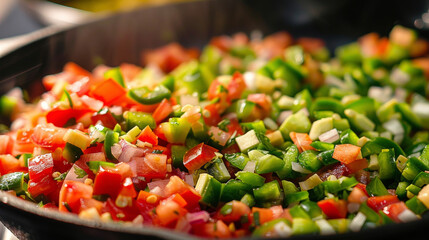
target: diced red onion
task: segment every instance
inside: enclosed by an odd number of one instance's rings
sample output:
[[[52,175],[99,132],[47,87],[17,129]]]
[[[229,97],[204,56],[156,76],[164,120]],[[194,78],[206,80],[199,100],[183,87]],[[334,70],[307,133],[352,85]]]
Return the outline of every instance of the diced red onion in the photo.
[[[193,224],[204,223],[208,221],[210,217],[209,213],[205,211],[198,211],[200,212],[188,213],[187,212],[186,217],[188,221],[191,225]]]
[[[405,210],[401,212],[398,216],[398,219],[402,222],[407,222],[414,221],[419,219],[418,216],[408,209],[405,209]]]
[[[209,129],[208,133],[214,141],[218,142],[220,146],[225,146],[225,145],[231,136],[232,135],[228,133],[224,131],[223,131],[217,127],[211,126]]]
[[[122,152],[122,148],[120,144],[116,143],[111,147],[111,152],[113,156],[117,159],[118,159]]]
[[[187,233],[191,231],[192,227],[186,217],[181,217],[177,222],[176,227],[175,225],[175,230],[178,231]]]
[[[123,114],[123,110],[121,106],[113,106],[109,108],[109,111],[114,114],[117,115],[121,115]]]
[[[353,219],[350,224],[349,227],[350,230],[354,232],[359,232],[365,222],[366,218],[366,217],[363,213],[359,212]]]
[[[292,162],[292,170],[294,170],[294,171],[302,173],[307,174],[311,173],[311,171],[304,168],[297,162]]]
[[[163,190],[158,186],[157,186],[151,190],[150,189],[150,193],[157,194],[155,195],[163,196],[164,198]]]
[[[76,171],[77,170],[83,170],[80,167],[75,164],[74,164],[68,172],[65,178],[65,180],[69,180],[78,182],[82,182],[83,183],[88,177],[88,175],[83,176],[85,177],[80,178],[77,176]]]
[[[360,207],[360,204],[358,203],[348,203],[347,208],[349,213],[354,213],[358,211]]]
[[[277,123],[280,125],[290,116],[293,114],[293,111],[282,111],[279,115],[279,117],[277,119]]]
[[[104,105],[104,103],[103,102],[93,98],[86,96],[88,95],[84,95],[80,98],[81,100],[81,101],[91,109],[95,111],[99,111]]]
[[[165,180],[161,180],[153,181],[147,184],[150,191],[150,192],[163,196],[164,194],[162,193],[166,186],[169,182],[169,179],[163,179]],[[156,193],[154,193],[158,191],[158,190],[155,189],[158,188],[162,191],[161,192],[160,194]],[[152,191],[156,191],[154,192]]]
[[[106,161],[106,158],[104,153],[102,152],[98,152],[96,153],[91,153],[85,154],[81,156],[80,161],[86,162],[93,161]]]
[[[128,162],[134,157],[140,157],[144,156],[145,152],[146,151],[133,145],[122,139],[119,144],[122,146],[122,151],[119,157],[117,158],[119,162]]]
[[[339,139],[339,135],[337,129],[334,128],[324,133],[319,136],[319,139],[321,142],[332,143],[338,140]]]
[[[186,175],[185,178],[185,182],[191,186],[194,187],[195,185],[194,180],[192,175]]]
[[[252,172],[252,174],[255,170],[256,166],[256,162],[254,161],[248,161],[243,170],[243,171],[248,172]]]

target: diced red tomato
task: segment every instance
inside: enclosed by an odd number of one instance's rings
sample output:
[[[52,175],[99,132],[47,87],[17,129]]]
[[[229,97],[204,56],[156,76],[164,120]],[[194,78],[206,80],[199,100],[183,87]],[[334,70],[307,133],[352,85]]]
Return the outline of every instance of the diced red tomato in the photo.
[[[345,200],[325,199],[327,200],[322,200],[317,203],[318,205],[327,217],[328,218],[330,219],[345,218],[347,214],[347,203]]]
[[[244,81],[244,79],[241,73],[237,72],[235,72],[230,81],[227,82],[223,81],[221,82],[218,78],[213,81],[210,86],[208,90],[208,99],[222,98],[222,95],[226,94],[226,100],[229,104],[230,103],[234,100],[240,98],[242,93],[246,88],[247,87]],[[221,92],[219,88],[222,86],[225,90],[226,89],[227,92],[222,91]]]
[[[183,160],[184,165],[189,171],[193,171],[200,168],[214,158],[216,155],[215,153],[219,151],[219,150],[212,147],[203,143],[199,144],[188,151],[186,153]]]
[[[150,204],[154,204],[152,205],[154,206],[158,205],[159,201],[163,198],[162,197],[152,193],[141,190],[141,192],[140,190],[137,198],[137,201],[141,201],[145,203],[146,205],[147,201],[147,198],[153,195],[154,196],[156,197],[154,202]]]
[[[63,139],[65,133],[66,133],[67,129],[60,128],[56,127],[52,124],[47,124],[45,125],[37,125],[34,129],[34,131],[30,139],[34,142],[33,143],[41,147],[53,150],[59,147],[61,147],[61,148],[65,146],[65,142]]]
[[[91,110],[87,109],[63,109],[55,108],[53,109],[47,113],[46,118],[47,122],[53,124],[58,127],[62,127],[73,118],[75,119],[79,119],[81,117],[85,114],[91,112]]]
[[[167,142],[167,140],[161,126],[163,125],[160,124],[158,125],[157,126],[154,131],[155,135],[159,137],[158,138],[166,142]]]
[[[5,155],[0,155],[0,171],[1,175],[7,174],[8,173],[19,171],[21,168],[20,161],[11,155],[9,154]]]
[[[41,194],[48,195],[56,190],[58,187],[57,181],[53,180],[52,176],[48,175],[37,181],[35,181],[30,179],[28,183],[28,191],[33,197],[37,197]]]
[[[138,137],[137,139],[143,142],[147,142],[153,145],[158,145],[158,137],[152,130],[149,126],[146,126],[142,131]]]
[[[255,214],[255,212],[258,212],[259,218],[259,223],[262,224],[263,224],[270,221],[274,219],[274,214],[272,210],[270,209],[254,207],[252,209],[252,214],[249,215],[249,222],[254,222]]]
[[[2,143],[6,143],[8,144],[6,149],[10,149],[10,147],[14,148],[13,149],[13,154],[16,155],[24,153],[32,153],[33,151],[35,146],[33,142],[31,141],[31,137],[33,133],[33,129],[19,129],[16,134],[16,138],[15,142],[3,140]],[[13,146],[8,145],[13,144]],[[5,136],[7,135],[3,135],[1,136]]]
[[[400,202],[396,195],[387,195],[383,196],[376,196],[368,198],[367,203],[367,205],[377,212],[387,206],[394,203]]]
[[[403,211],[408,209],[404,202],[401,201],[401,202],[394,203],[387,206],[383,208],[383,212],[390,218],[394,221],[398,223],[402,221],[399,218],[399,216]]]
[[[291,35],[289,33],[285,32],[278,32],[265,37],[263,41],[253,42],[252,41],[252,46],[253,50],[257,53],[258,56],[264,56],[262,57],[267,58],[282,57],[284,54],[284,49],[288,46],[289,46],[293,43],[293,39]]]
[[[220,115],[221,111],[220,112],[220,108],[218,104],[211,103],[213,104],[209,104],[204,107],[204,111],[206,111],[209,113],[205,115],[203,111],[203,117],[206,124],[212,126],[216,126],[222,119]]]
[[[76,76],[84,76],[88,77],[91,76],[91,73],[84,69],[80,66],[77,64],[73,62],[70,62],[66,63],[63,69],[64,71],[72,74]]]
[[[263,109],[265,115],[267,115],[270,113],[271,107],[271,100],[266,94],[260,93],[256,93],[254,94],[249,94],[247,98],[247,100],[253,102]]]
[[[122,177],[120,173],[114,169],[110,168],[100,168],[100,170],[97,174],[94,181],[94,195],[99,195],[106,194],[113,198],[116,198],[122,186]]]
[[[213,140],[222,146],[225,146],[230,137],[231,137],[232,133],[226,132],[222,130],[218,127],[212,126],[210,126],[208,133],[212,140]]]
[[[102,211],[103,207],[103,202],[90,198],[82,198],[78,201],[80,201],[80,207],[78,211],[79,214],[81,212],[88,209],[94,208],[98,211],[99,215]]]
[[[12,136],[6,135],[0,135],[0,155],[4,154],[8,154],[12,153],[13,149],[15,149],[16,147],[14,146],[18,144],[16,140],[14,143]],[[34,147],[34,146],[30,140],[28,138],[29,144],[30,144]],[[30,149],[28,147],[24,147],[27,148],[22,150]],[[30,152],[34,151],[33,150],[32,148]],[[19,152],[22,153],[26,153],[24,152]],[[15,155],[14,152],[13,155]],[[26,144],[25,142],[24,144]],[[18,136],[18,133],[17,134]],[[18,137],[17,138],[18,140]]]
[[[231,232],[227,225],[221,220],[218,220],[215,222],[200,224],[196,224],[192,226],[192,233],[193,233],[198,236],[204,237],[217,238],[230,238],[231,236]]]
[[[212,38],[209,44],[213,46],[214,46],[220,50],[226,52],[227,50],[228,52],[231,47],[233,43],[231,37],[227,36],[220,36]]]
[[[93,192],[93,188],[90,186],[80,182],[65,180],[62,186],[60,193],[60,197],[59,210],[65,212],[69,212],[71,209],[71,212],[78,213],[80,208],[80,199],[82,198],[87,199],[91,199]]]
[[[323,40],[318,38],[313,38],[304,37],[297,39],[298,46],[299,45],[303,47],[304,51],[311,53],[309,54],[313,54],[315,53],[325,46],[325,44]]]
[[[121,188],[119,192],[119,195],[128,197],[135,198],[137,195],[137,193],[135,189],[132,181],[131,178],[126,178],[123,183]]]
[[[429,58],[423,57],[421,58],[413,59],[412,61],[414,65],[415,65],[421,69],[422,69],[425,75],[426,79],[429,79]]]
[[[310,144],[313,142],[307,133],[304,133],[290,132],[290,134],[289,134],[293,142],[297,147],[300,152],[302,152],[308,150],[315,150]]]
[[[107,212],[111,214],[113,220],[118,221],[131,221],[135,219],[139,214],[139,210],[134,200],[132,201],[130,206],[122,207],[118,207],[115,203],[115,201],[108,197],[108,201],[104,202],[104,207],[102,211],[103,212]]]
[[[167,99],[163,99],[156,109],[155,110],[152,115],[154,119],[157,124],[161,122],[170,115],[173,111],[172,105],[171,104]]]
[[[29,161],[28,172],[29,170],[29,175],[30,179],[36,182],[47,176],[51,176],[53,171],[54,164],[52,155],[53,154],[49,153],[48,154],[40,155],[33,158]]]
[[[142,176],[149,179],[154,178],[158,178],[165,177],[165,176],[167,172],[167,155],[163,154],[161,154],[147,153],[144,157],[140,158],[136,157],[137,158],[132,158],[132,161],[137,161],[136,173],[138,176]]]
[[[348,169],[350,173],[355,173],[360,170],[364,169],[368,167],[368,161],[365,159],[359,159],[347,164],[345,164]]]
[[[132,80],[141,72],[142,68],[133,64],[126,63],[122,63],[120,66],[120,70],[122,74],[125,81],[126,82],[128,82]]]
[[[219,211],[218,210],[217,217],[217,218],[224,221],[225,222],[234,222],[240,220],[242,216],[247,216],[251,211],[249,207],[245,204],[239,201],[238,201],[235,200],[230,203],[227,204],[231,204],[231,212],[225,215],[224,215]]]
[[[102,101],[107,105],[109,105],[117,99],[122,97],[126,95],[126,91],[119,83],[112,79],[109,79],[102,81],[96,85],[94,85],[91,89],[89,93],[89,96]]]
[[[230,123],[227,125],[228,133],[234,134],[234,132],[236,132],[236,136],[244,135],[242,134],[244,133],[237,119],[230,119]]]
[[[156,214],[160,223],[161,226],[172,226],[180,217],[185,215],[187,212],[184,208],[180,207],[178,203],[171,199],[165,199],[167,200],[162,200],[160,203],[156,208]]]
[[[357,146],[350,144],[340,144],[335,146],[334,152],[333,154],[333,158],[345,164],[349,164],[357,160],[358,157],[361,151],[361,148]]]
[[[170,199],[177,203],[182,208],[183,208],[188,205],[187,204],[186,200],[179,194],[174,194],[168,198]]]
[[[93,124],[97,123],[99,120],[102,124],[102,125],[108,128],[113,129],[117,123],[117,121],[116,120],[108,109],[102,109],[101,111],[93,113],[93,114],[91,117]]]

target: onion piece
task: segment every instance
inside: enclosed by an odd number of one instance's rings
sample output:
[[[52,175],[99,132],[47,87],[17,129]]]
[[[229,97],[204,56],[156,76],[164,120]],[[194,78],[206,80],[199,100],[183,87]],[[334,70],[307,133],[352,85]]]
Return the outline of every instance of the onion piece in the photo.
[[[104,103],[103,102],[93,98],[86,96],[88,95],[83,95],[80,99],[81,101],[91,109],[95,111],[99,111],[104,105]]]
[[[279,117],[277,119],[277,123],[280,125],[290,116],[293,114],[293,111],[282,111],[279,115]]]
[[[194,187],[195,185],[194,180],[192,175],[185,175],[185,182],[191,186]]]
[[[144,156],[145,152],[146,151],[133,145],[122,139],[120,140],[120,144],[122,147],[122,151],[119,157],[117,158],[119,162],[128,162],[134,157],[140,157]]]
[[[415,221],[419,219],[419,217],[414,213],[408,209],[405,209],[405,210],[401,212],[398,216],[398,219],[402,222],[406,222]]]
[[[69,180],[73,181],[80,182],[84,183],[88,177],[87,173],[86,175],[82,177],[78,177],[78,175],[77,175],[79,171],[84,171],[83,169],[78,166],[79,165],[74,164],[70,169],[67,174],[65,178],[65,180]]]
[[[175,225],[175,230],[178,231],[188,233],[191,231],[192,227],[186,217],[181,217],[177,222],[176,227]]]
[[[199,106],[199,100],[198,96],[190,95],[186,94],[188,95],[181,95],[180,98],[180,104],[181,106],[190,105],[195,106]]]
[[[164,190],[166,186],[169,182],[169,179],[165,179],[163,180],[159,180],[148,183],[147,185],[151,193],[153,193],[161,196],[164,197]]]
[[[186,214],[186,218],[190,224],[193,224],[204,223],[208,221],[210,217],[209,213],[206,211],[198,211],[200,212],[188,213]]]
[[[276,236],[283,237],[288,237],[292,235],[292,228],[288,226],[285,222],[281,221],[274,225],[273,229],[276,235]]]
[[[354,213],[358,211],[360,207],[360,204],[358,203],[348,203],[347,208],[349,213]]]
[[[336,232],[333,227],[329,224],[327,220],[323,219],[318,219],[320,220],[316,220],[315,222],[318,226],[320,230],[320,234],[323,235],[328,235],[335,234]]]
[[[256,74],[253,72],[246,72],[243,74],[243,78],[246,84],[247,88],[251,91],[255,91],[256,89]]]
[[[116,143],[111,147],[111,151],[112,155],[116,158],[114,159],[118,159],[122,153],[122,148],[120,144]]]
[[[409,82],[411,80],[410,75],[404,72],[398,68],[394,68],[391,73],[390,75],[390,79],[392,83],[394,83],[398,86],[403,86]]]
[[[383,127],[394,135],[399,135],[404,134],[404,130],[402,125],[398,119],[392,119],[382,124]]]
[[[79,160],[77,161],[82,161],[86,163],[86,162],[93,161],[106,161],[106,158],[104,152],[95,152],[97,153],[93,153],[83,154]]]
[[[349,226],[349,228],[351,231],[356,232],[360,231],[360,230],[365,222],[366,218],[366,217],[363,213],[359,212],[358,213],[355,217],[354,217]]]
[[[256,166],[256,162],[254,161],[248,161],[243,170],[243,171],[247,172],[251,172],[254,173]]]
[[[338,132],[337,129],[334,128],[324,133],[319,136],[319,139],[321,142],[332,143],[338,140],[339,138],[340,137]]]
[[[368,97],[374,98],[375,99],[383,103],[384,103],[390,100],[392,95],[392,89],[389,87],[381,87],[373,86],[369,88],[368,93]]]
[[[296,172],[307,174],[312,173],[311,171],[304,168],[297,162],[293,162],[291,163],[292,167],[292,170]]]
[[[224,131],[223,131],[217,127],[211,126],[209,129],[208,133],[210,137],[220,145],[222,146],[226,146],[225,145],[231,136],[232,135],[228,133]]]

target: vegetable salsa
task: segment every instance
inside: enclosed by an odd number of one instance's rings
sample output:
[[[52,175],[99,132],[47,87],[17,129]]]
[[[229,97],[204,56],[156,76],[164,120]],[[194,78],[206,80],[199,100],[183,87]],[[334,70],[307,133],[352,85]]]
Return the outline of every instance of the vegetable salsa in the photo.
[[[382,225],[418,220],[429,207],[429,73],[428,42],[419,38],[414,30],[396,25],[387,38],[372,32],[349,44],[337,48],[333,57],[319,38],[294,38],[284,31],[262,38],[260,34],[214,37],[202,51],[187,49],[175,43],[142,54],[142,67],[125,63],[118,67],[98,66],[90,72],[71,62],[66,64],[62,72],[44,77],[43,84],[47,91],[37,101],[29,102],[23,90],[15,89],[0,98],[0,111],[3,117],[11,119],[10,126],[1,125],[0,146],[0,189],[37,204],[41,207],[76,214],[81,218],[107,222],[130,223],[140,227],[157,226],[204,237],[226,238],[251,236],[282,237],[304,234],[329,234],[353,232]]]

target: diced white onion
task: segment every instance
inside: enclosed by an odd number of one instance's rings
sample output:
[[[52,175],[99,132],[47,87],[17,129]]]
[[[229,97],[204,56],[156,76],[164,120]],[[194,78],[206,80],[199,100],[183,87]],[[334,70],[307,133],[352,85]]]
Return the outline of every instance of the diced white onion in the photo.
[[[270,118],[268,117],[263,120],[263,121],[266,127],[270,130],[274,130],[278,129],[278,127],[277,123],[273,120]]]
[[[369,88],[368,92],[368,96],[377,100],[383,103],[384,103],[390,100],[392,95],[392,89],[389,87],[381,87],[373,86]]]
[[[316,186],[322,183],[323,182],[318,175],[319,174],[313,174],[313,175],[304,181],[300,182],[299,181],[299,185],[302,191],[306,191],[312,189]]]
[[[296,172],[307,174],[311,173],[311,171],[304,168],[297,162],[293,162],[291,164],[292,166],[292,170]]]
[[[348,203],[347,208],[349,213],[354,213],[358,211],[360,207],[360,204],[358,203]]]
[[[348,88],[345,82],[338,78],[338,77],[331,75],[327,75],[325,79],[325,83],[328,85],[332,85],[344,90]]]
[[[117,115],[122,115],[123,111],[122,107],[120,106],[113,106],[109,108],[109,111],[114,114]]]
[[[320,220],[316,220],[315,222],[318,226],[320,230],[320,234],[323,235],[329,235],[334,234],[336,233],[333,227],[329,224],[327,220],[323,219],[318,219]]]
[[[390,76],[390,78],[391,82],[399,86],[403,86],[410,81],[410,75],[402,71],[398,68],[394,68],[391,73]]]
[[[273,229],[276,234],[276,236],[283,237],[288,237],[292,235],[292,230],[285,222],[281,221],[274,225]]]
[[[417,215],[408,209],[405,209],[405,210],[401,212],[398,216],[398,219],[402,222],[408,222],[417,220],[420,218]]]
[[[321,142],[332,143],[338,140],[340,136],[339,135],[337,129],[334,128],[324,133],[319,136],[319,139]]]
[[[354,232],[359,232],[365,222],[366,218],[366,217],[363,213],[359,212],[353,219],[350,224],[349,227],[350,230]]]
[[[412,111],[418,116],[423,119],[428,119],[429,117],[429,102],[418,102],[413,105],[412,106]]]
[[[396,88],[395,91],[394,98],[398,100],[398,102],[405,102],[407,95],[407,91],[405,89],[401,88]]]
[[[248,161],[243,170],[243,171],[248,172],[252,172],[252,174],[255,170],[256,166],[256,162],[254,161]]]
[[[279,115],[278,120],[277,118],[277,123],[280,125],[290,116],[293,114],[293,111],[282,111]]]
[[[394,135],[404,134],[404,130],[402,125],[398,119],[392,119],[388,121],[384,123],[383,122],[383,127]]]
[[[185,94],[187,95],[181,95],[180,98],[180,105],[183,106],[187,105],[198,106],[199,104],[199,100],[198,96],[191,95]]]
[[[305,116],[309,117],[310,113],[309,115],[309,112],[307,108],[303,108],[297,112],[302,112]]]
[[[111,147],[111,152],[113,156],[117,159],[119,158],[122,152],[122,146],[120,144],[116,143]]]
[[[81,101],[91,109],[95,111],[99,111],[104,105],[104,103],[103,102],[93,98],[86,96],[88,95],[84,95],[80,98],[81,100]]]
[[[244,80],[248,89],[251,91],[255,91],[256,89],[256,74],[253,72],[245,72],[243,75]]]

